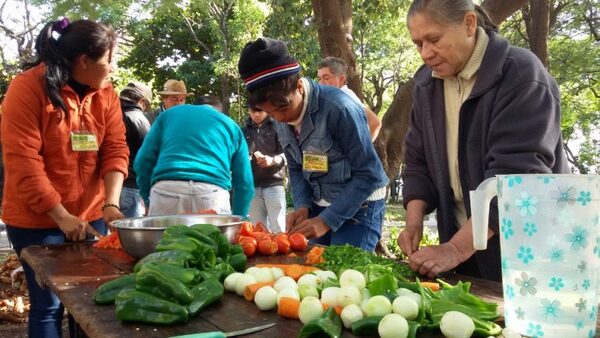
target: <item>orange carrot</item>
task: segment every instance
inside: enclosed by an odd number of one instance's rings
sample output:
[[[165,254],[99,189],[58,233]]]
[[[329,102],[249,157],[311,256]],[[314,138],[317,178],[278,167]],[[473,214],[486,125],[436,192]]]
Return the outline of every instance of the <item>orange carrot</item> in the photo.
[[[277,313],[281,316],[287,318],[295,319],[299,319],[298,310],[299,312],[300,301],[296,299],[287,297],[282,297],[279,302],[278,307]]]
[[[340,316],[343,309],[343,307],[342,306],[335,306],[334,308],[335,312]],[[331,305],[323,303],[322,302],[323,310],[324,311],[326,311]]]
[[[121,245],[117,231],[110,234],[110,235],[100,238],[93,246],[97,248],[120,249],[121,249]]]
[[[262,282],[251,284],[246,286],[244,290],[244,297],[247,301],[252,302],[254,298],[257,291],[261,288],[265,286],[273,286],[275,282],[272,281],[268,282]]]
[[[297,280],[303,275],[314,271],[319,269],[311,266],[302,265],[298,264],[256,264],[255,266],[260,268],[265,267],[270,267],[268,268],[274,267],[282,269],[285,275]]]
[[[323,263],[324,261],[322,254],[324,253],[325,249],[324,247],[316,246],[315,246],[308,252],[305,259],[305,263],[308,264],[316,264]]]
[[[424,287],[426,287],[433,291],[437,291],[440,290],[440,284],[436,282],[420,282],[420,285]]]
[[[293,252],[292,252],[288,254],[288,257],[294,258],[298,256]]]

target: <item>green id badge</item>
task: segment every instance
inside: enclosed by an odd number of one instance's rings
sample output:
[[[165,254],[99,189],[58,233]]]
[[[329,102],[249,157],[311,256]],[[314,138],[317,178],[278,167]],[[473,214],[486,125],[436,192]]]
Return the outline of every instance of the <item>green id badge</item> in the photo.
[[[71,132],[71,137],[72,151],[98,151],[99,149],[97,139],[95,134],[87,132]]]
[[[322,154],[307,152],[303,152],[303,171],[315,172],[328,173],[328,158],[326,154]]]

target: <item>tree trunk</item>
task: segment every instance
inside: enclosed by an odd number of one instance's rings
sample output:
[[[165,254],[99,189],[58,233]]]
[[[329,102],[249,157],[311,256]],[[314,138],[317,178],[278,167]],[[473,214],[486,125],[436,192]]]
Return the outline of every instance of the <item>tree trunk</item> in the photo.
[[[411,95],[414,82],[412,79],[405,83],[400,85],[395,94],[392,104],[388,109],[382,120],[382,127],[378,137],[374,143],[375,148],[382,162],[385,171],[389,179],[392,180],[397,176],[403,162],[404,149],[403,145],[404,141],[404,136],[408,130],[409,113],[411,108],[412,102]]]
[[[529,1],[525,0],[484,0],[481,5],[488,13],[493,22],[497,25],[499,25],[514,13],[522,8]]]
[[[347,78],[347,86],[354,91],[359,98],[363,99],[362,86],[359,75],[356,70],[356,58],[352,49],[352,0],[312,0],[312,4],[316,26],[317,26],[319,43],[321,51],[322,57],[331,56],[338,57],[345,61],[348,67]]]
[[[540,60],[545,67],[548,67],[548,49],[547,42],[549,33],[550,13],[550,4],[548,0],[530,0],[528,8],[523,10],[523,16],[525,23],[530,49]]]

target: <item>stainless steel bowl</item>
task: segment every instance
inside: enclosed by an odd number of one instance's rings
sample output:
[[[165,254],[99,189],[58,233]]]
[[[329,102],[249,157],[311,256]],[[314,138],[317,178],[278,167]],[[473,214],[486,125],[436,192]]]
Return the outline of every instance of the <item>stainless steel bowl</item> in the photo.
[[[158,216],[129,218],[115,221],[112,225],[116,228],[123,248],[126,253],[136,258],[141,258],[153,252],[165,229],[170,226],[182,224],[190,226],[190,225],[206,223],[216,225],[231,243],[234,241],[242,222],[242,217],[233,215],[170,215],[168,216]]]

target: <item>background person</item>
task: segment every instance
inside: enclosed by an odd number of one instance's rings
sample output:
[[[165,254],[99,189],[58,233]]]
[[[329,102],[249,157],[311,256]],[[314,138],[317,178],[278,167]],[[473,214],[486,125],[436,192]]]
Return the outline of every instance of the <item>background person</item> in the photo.
[[[147,117],[150,123],[152,124],[159,114],[168,109],[177,105],[186,104],[186,97],[193,95],[193,93],[188,93],[184,81],[171,79],[170,79],[165,82],[162,91],[157,92],[161,98],[161,102],[159,108],[152,113],[148,113]]]
[[[359,97],[346,85],[347,75],[347,67],[345,63],[342,59],[330,56],[323,59],[318,66],[318,81],[320,84],[333,86],[339,88],[351,97],[356,102],[364,108],[367,120],[372,141],[376,140],[382,125],[378,117],[367,105],[363,104]]]
[[[121,211],[125,217],[142,217],[145,213],[145,207],[137,185],[135,172],[133,169],[133,163],[141,145],[150,128],[150,124],[144,113],[150,111],[150,104],[152,100],[152,92],[150,88],[143,83],[135,82],[130,82],[120,93],[120,101],[123,114],[123,119],[126,129],[126,139],[129,150],[129,165],[128,170],[129,174],[124,182],[120,197],[119,204]]]
[[[414,0],[409,10],[407,20],[411,36],[425,64],[416,72],[409,129],[405,141],[405,169],[403,173],[403,189],[404,205],[407,211],[406,229],[399,235],[398,242],[403,252],[407,254],[412,269],[430,277],[454,269],[460,273],[499,281],[501,277],[497,206],[491,209],[488,250],[475,252],[473,245],[469,191],[474,190],[485,179],[500,174],[531,173],[569,173],[568,165],[562,146],[560,127],[560,97],[556,83],[538,59],[530,51],[512,46],[501,37],[485,12],[469,0]],[[441,245],[418,248],[423,230],[423,216],[436,209]]]
[[[247,145],[242,131],[234,121],[209,105],[178,105],[160,114],[145,139],[134,162],[134,167],[141,196],[149,207],[149,216],[198,213],[203,210],[212,209],[221,214],[231,214],[232,209],[234,215],[247,216],[249,207],[254,191]],[[230,192],[233,188],[233,209],[230,204]]]
[[[273,120],[263,111],[249,108],[249,116],[246,121],[246,126],[243,130],[248,146],[254,180],[255,193],[250,208],[250,219],[252,223],[261,222],[273,233],[285,232],[286,204],[286,198],[284,186],[285,170],[285,159]]]
[[[223,105],[222,103],[217,96],[213,95],[204,95],[200,97],[195,101],[196,106],[197,105],[202,105],[206,104],[211,106],[214,108],[218,111],[223,112]]]
[[[79,20],[72,23],[65,19],[46,24],[36,39],[35,60],[12,80],[2,105],[1,132],[6,179],[2,219],[7,225],[7,234],[18,255],[28,245],[44,245],[83,240],[90,234],[106,233],[106,223],[123,217],[118,207],[120,191],[127,168],[128,151],[125,139],[125,129],[117,95],[108,80],[113,70],[113,57],[116,46],[116,36],[110,28],[90,20]],[[64,307],[55,294],[36,283],[35,273],[25,261],[21,261],[27,281],[31,305],[28,324],[30,337],[61,337]]]
[[[277,121],[276,128],[288,163],[295,211],[287,215],[286,226],[291,233],[299,232],[319,243],[327,245],[346,243],[372,251],[380,238],[382,217],[385,211],[384,198],[388,181],[380,161],[372,145],[363,108],[348,96],[336,88],[320,85],[309,79],[299,77],[300,67],[297,61],[290,55],[284,42],[268,38],[260,38],[255,41],[247,43],[242,52],[238,65],[239,72],[248,92],[248,103],[251,108],[262,110]]]

